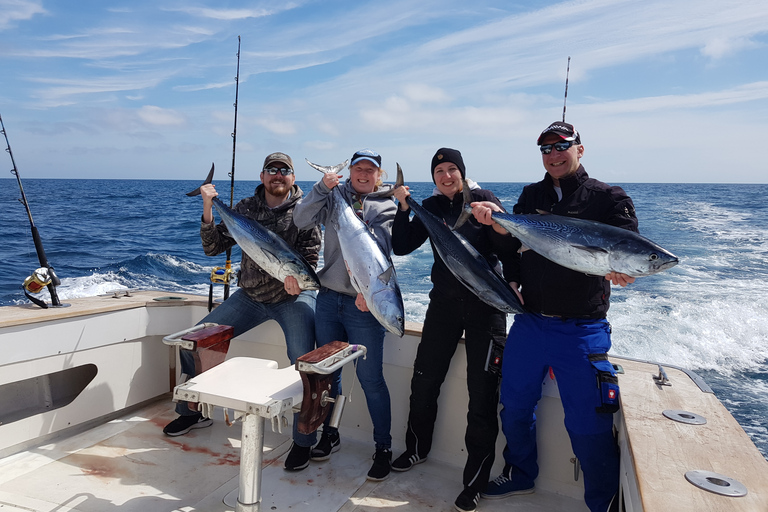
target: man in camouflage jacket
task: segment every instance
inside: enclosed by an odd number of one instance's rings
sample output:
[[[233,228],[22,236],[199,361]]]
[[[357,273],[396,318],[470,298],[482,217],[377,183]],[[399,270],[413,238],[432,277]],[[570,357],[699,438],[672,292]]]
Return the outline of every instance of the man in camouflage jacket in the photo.
[[[302,291],[294,277],[287,277],[284,283],[272,277],[243,252],[238,282],[239,289],[199,322],[233,326],[235,337],[270,319],[275,319],[284,331],[288,357],[293,365],[297,358],[315,348],[314,315],[316,291]],[[295,176],[291,158],[283,153],[273,153],[266,157],[260,176],[262,184],[257,187],[253,196],[244,199],[235,205],[234,211],[253,219],[282,238],[313,266],[317,266],[321,241],[321,228],[298,229],[293,221],[293,211],[304,193],[295,183]],[[205,253],[210,256],[221,254],[236,243],[227,233],[227,229],[223,222],[217,225],[213,223],[212,199],[218,195],[213,184],[202,185],[203,209],[200,234]],[[186,402],[179,402],[175,410],[180,416],[164,428],[164,433],[170,436],[183,435],[192,429],[206,427],[212,424],[212,420],[189,408]],[[196,374],[194,359],[190,351],[180,350],[182,372],[191,377]],[[315,435],[298,434],[294,420],[294,444],[303,447],[311,447],[316,441]],[[301,470],[308,465],[308,461],[301,467],[285,467],[290,470]]]

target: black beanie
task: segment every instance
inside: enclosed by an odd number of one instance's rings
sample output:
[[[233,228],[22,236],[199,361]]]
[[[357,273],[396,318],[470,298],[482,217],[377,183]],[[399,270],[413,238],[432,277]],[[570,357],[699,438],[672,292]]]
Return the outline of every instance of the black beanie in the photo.
[[[434,175],[434,171],[437,165],[446,162],[450,162],[456,165],[460,171],[462,179],[466,179],[466,174],[465,167],[461,153],[457,150],[449,148],[440,148],[433,157],[431,164],[431,170],[433,182],[435,182]]]

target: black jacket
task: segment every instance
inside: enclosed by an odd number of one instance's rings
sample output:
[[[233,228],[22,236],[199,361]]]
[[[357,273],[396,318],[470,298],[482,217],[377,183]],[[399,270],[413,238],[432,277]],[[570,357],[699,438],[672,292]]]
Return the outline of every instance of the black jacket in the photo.
[[[610,284],[603,276],[590,276],[566,268],[552,262],[529,249],[519,256],[519,267],[511,269],[516,282],[520,283],[525,306],[530,311],[544,314],[578,318],[604,318],[609,308]],[[575,174],[559,181],[564,198],[559,202],[549,174],[540,182],[525,186],[513,210],[515,214],[534,214],[541,210],[556,214],[601,222],[637,232],[638,224],[633,203],[629,196],[619,186],[611,186],[589,177],[581,165]]]
[[[504,255],[501,261],[506,281],[509,267],[513,266],[514,252],[513,253],[514,238],[497,234],[490,226],[483,226],[472,217],[457,230],[488,262],[495,269],[499,262],[498,254]],[[392,247],[395,255],[406,255],[420,247],[430,236],[418,216],[409,221],[410,209],[404,212],[398,208],[392,231]],[[450,271],[440,257],[432,244],[434,262],[431,272],[431,279],[434,291],[443,294],[448,297],[466,300],[476,298]],[[457,194],[452,201],[442,194],[427,197],[422,203],[423,207],[445,221],[448,226],[453,226],[461,213],[463,205],[463,195]],[[475,189],[471,191],[473,201],[492,201],[500,206],[500,202],[490,190]]]

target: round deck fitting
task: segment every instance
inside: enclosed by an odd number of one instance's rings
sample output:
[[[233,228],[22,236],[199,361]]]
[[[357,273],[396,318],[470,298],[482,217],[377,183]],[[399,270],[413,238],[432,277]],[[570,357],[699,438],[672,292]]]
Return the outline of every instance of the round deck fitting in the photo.
[[[694,425],[702,425],[707,423],[706,418],[691,412],[680,410],[664,410],[662,414],[669,419],[682,423]]]
[[[741,482],[723,475],[714,472],[702,470],[693,470],[685,473],[685,477],[690,483],[699,488],[720,495],[732,497],[739,497],[747,495],[747,489]]]

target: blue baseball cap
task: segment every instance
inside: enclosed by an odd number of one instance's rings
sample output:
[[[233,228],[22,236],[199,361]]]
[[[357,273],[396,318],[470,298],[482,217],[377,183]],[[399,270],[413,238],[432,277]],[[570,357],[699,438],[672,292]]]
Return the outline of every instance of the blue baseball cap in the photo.
[[[381,166],[381,156],[376,152],[372,150],[368,149],[363,149],[354,153],[349,167],[353,166],[362,160],[367,160],[375,164],[379,169]]]

